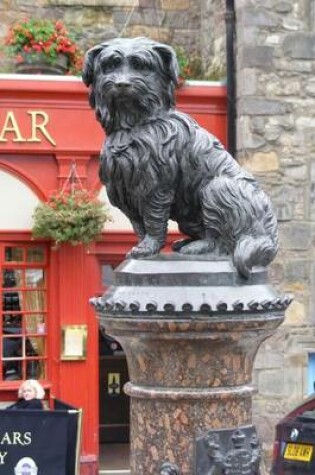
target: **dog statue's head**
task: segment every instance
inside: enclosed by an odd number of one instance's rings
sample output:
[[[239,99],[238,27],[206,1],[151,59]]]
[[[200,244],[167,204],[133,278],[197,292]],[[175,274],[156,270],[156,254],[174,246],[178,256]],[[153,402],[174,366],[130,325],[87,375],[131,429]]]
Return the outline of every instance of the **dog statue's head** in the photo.
[[[97,118],[108,133],[119,128],[128,128],[152,118],[175,105],[175,89],[178,79],[178,65],[175,52],[171,47],[146,38],[136,38],[132,39],[118,38],[95,46],[86,53],[82,77],[85,84],[91,88],[89,98],[91,107],[95,109]]]

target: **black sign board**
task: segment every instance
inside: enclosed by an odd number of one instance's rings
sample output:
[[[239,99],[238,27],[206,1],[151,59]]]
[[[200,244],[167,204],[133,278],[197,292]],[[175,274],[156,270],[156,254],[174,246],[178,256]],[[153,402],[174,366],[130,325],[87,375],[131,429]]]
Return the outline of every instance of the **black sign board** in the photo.
[[[80,427],[81,411],[75,410],[66,404],[59,401],[55,403],[55,410],[15,410],[0,410],[0,475],[77,475],[77,456]]]

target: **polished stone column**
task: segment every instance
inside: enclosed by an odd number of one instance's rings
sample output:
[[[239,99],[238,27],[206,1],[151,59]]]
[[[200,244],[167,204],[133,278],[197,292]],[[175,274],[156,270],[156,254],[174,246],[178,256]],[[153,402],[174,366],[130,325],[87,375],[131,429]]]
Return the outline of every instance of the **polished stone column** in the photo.
[[[229,260],[207,260],[203,257],[186,257],[170,254],[142,260],[127,260],[116,270],[114,284],[103,297],[94,301],[100,320],[106,331],[121,343],[126,353],[130,378],[125,390],[131,398],[131,475],[158,475],[164,461],[178,466],[180,475],[203,475],[200,469],[200,444],[197,451],[198,440],[210,431],[250,427],[252,423],[252,368],[256,352],[263,341],[272,335],[284,317],[284,310],[290,302],[289,298],[279,296],[267,283],[266,269],[256,268],[247,280],[239,277]],[[208,464],[206,451],[203,463]]]

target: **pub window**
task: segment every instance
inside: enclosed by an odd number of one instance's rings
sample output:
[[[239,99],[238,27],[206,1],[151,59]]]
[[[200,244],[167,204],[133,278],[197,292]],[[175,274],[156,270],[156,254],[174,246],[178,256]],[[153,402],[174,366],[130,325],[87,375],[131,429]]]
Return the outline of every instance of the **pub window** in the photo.
[[[101,268],[102,276],[102,289],[103,291],[113,283],[114,267],[114,265],[110,264],[102,264]]]
[[[0,380],[41,379],[47,379],[47,366],[46,336],[47,322],[47,258],[45,246],[31,246],[2,244],[0,248],[1,292],[2,302],[0,327],[2,364]]]

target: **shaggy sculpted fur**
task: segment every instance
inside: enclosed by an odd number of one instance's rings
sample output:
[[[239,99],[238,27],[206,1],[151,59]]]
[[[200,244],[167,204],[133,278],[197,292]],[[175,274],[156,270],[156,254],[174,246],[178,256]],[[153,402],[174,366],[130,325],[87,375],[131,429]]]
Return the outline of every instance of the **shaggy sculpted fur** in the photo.
[[[130,255],[136,258],[157,254],[165,243],[168,219],[177,221],[180,231],[191,238],[175,244],[174,249],[184,254],[229,253],[240,274],[247,277],[252,266],[267,266],[277,253],[277,223],[268,198],[251,175],[241,168],[215,137],[202,128],[189,116],[174,109],[178,70],[176,56],[172,48],[145,38],[130,39],[116,39],[99,45],[86,52],[83,80],[90,89],[90,103],[107,136],[101,154],[100,180],[105,184],[110,201],[126,214],[139,238],[139,243],[131,250]]]

